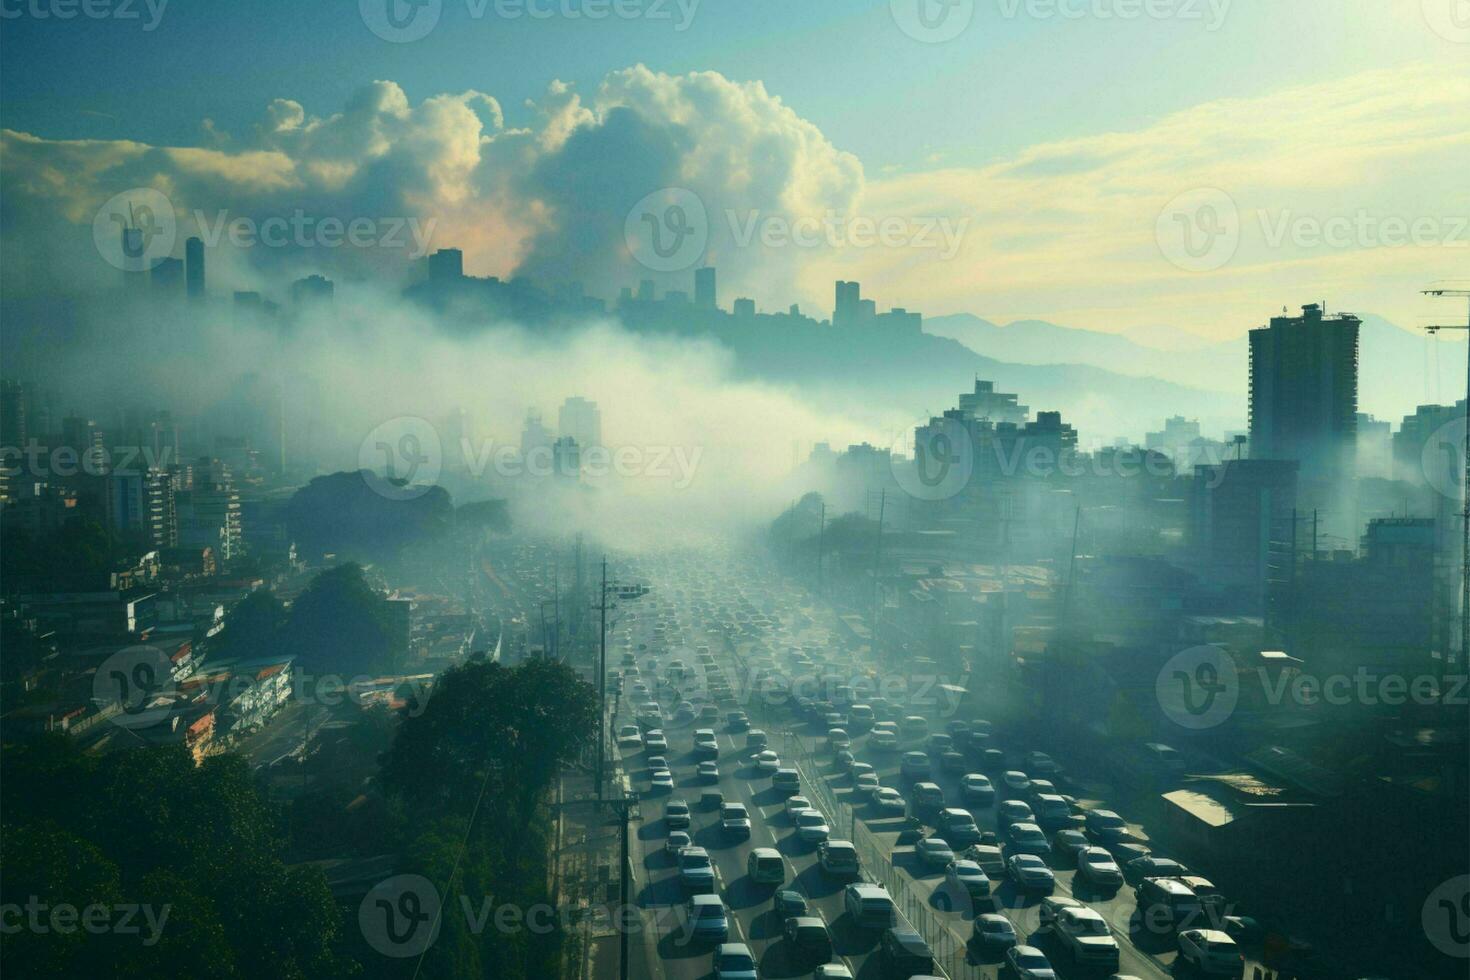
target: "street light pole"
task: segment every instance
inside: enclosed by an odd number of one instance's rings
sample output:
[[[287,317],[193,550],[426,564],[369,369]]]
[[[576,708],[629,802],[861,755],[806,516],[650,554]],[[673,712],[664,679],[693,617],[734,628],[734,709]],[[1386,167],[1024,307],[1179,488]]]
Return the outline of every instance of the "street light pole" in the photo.
[[[1470,661],[1470,343],[1467,343],[1467,383],[1465,417],[1466,430],[1464,435],[1461,482],[1462,508],[1461,512],[1462,528],[1460,637],[1461,669]],[[1470,300],[1470,289],[1432,288],[1423,291],[1425,295],[1436,297],[1455,297]],[[1424,328],[1431,334],[1444,330],[1462,330],[1470,332],[1470,316],[1467,316],[1467,323],[1463,325],[1435,325]],[[1448,662],[1442,662],[1442,673],[1448,673]]]

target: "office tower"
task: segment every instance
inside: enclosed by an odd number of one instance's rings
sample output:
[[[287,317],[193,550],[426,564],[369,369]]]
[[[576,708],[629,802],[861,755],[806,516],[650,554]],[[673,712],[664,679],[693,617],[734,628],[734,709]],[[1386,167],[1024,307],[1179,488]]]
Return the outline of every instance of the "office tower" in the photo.
[[[205,295],[205,265],[204,244],[199,237],[191,237],[186,240],[185,253],[185,266],[186,292],[189,300],[200,301]]]
[[[463,278],[463,251],[456,248],[445,248],[430,254],[428,261],[430,282],[452,282]]]
[[[716,270],[712,267],[704,267],[695,270],[695,304],[699,309],[710,310],[718,309],[716,282]]]
[[[994,382],[975,379],[973,393],[962,393],[959,397],[958,407],[966,417],[988,419],[994,422],[1006,422],[1023,426],[1030,417],[1029,406],[1018,404],[1018,395],[994,391]]]
[[[866,323],[870,322],[877,317],[876,306],[876,301],[872,299],[860,299],[858,302],[857,318],[859,322]]]
[[[572,396],[565,400],[558,413],[558,432],[563,437],[572,439],[582,448],[602,446],[601,413],[596,403],[580,396]]]
[[[1293,515],[1297,507],[1298,462],[1252,458],[1196,467],[1190,489],[1187,545],[1203,582],[1225,591],[1241,608],[1257,615],[1265,611],[1272,565],[1289,565],[1290,558],[1281,558],[1279,551],[1292,549],[1296,530]]]
[[[544,450],[550,446],[553,440],[553,436],[543,423],[541,413],[535,409],[529,409],[527,415],[521,438],[521,453],[523,458],[530,458],[534,452]]]
[[[574,439],[563,437],[558,439],[552,444],[553,473],[558,478],[574,481],[578,480],[580,476],[580,447]]]
[[[756,314],[756,309],[754,300],[747,298],[739,298],[734,301],[733,308],[733,315],[737,318],[753,318]]]
[[[290,288],[291,302],[298,307],[320,303],[329,304],[334,298],[334,285],[332,281],[320,275],[313,274],[293,282]]]
[[[1347,313],[1328,318],[1319,304],[1304,305],[1301,317],[1272,317],[1269,326],[1250,331],[1250,446],[1252,458],[1299,461],[1301,486],[1314,506],[1325,502],[1332,488],[1351,476],[1356,447],[1359,318]]]
[[[115,472],[106,475],[104,511],[107,528],[114,533],[138,535],[153,548],[174,547],[178,541],[177,511],[171,474],[157,467],[145,471]]]
[[[859,283],[839,280],[836,284],[834,313],[832,320],[833,326],[850,326],[859,319],[861,300]]]
[[[164,257],[155,264],[150,273],[150,283],[155,290],[175,297],[183,291],[185,273],[183,260],[171,257]]]
[[[229,467],[218,459],[203,457],[195,464],[188,488],[175,491],[179,543],[186,546],[214,548],[217,556],[227,562],[242,555],[242,528],[239,497]]]
[[[654,284],[652,280],[645,279],[640,281],[637,294],[637,298],[639,302],[652,302],[655,298],[655,291]]]
[[[0,380],[0,446],[19,448],[24,447],[31,436],[30,422],[33,400],[33,390],[31,385],[12,380]]]

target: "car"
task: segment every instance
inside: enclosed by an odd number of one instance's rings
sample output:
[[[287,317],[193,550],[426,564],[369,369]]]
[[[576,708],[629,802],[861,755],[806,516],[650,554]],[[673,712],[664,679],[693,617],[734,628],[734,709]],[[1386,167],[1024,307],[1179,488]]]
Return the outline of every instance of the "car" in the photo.
[[[897,733],[891,731],[875,729],[869,736],[868,745],[871,750],[878,751],[891,751],[897,749],[900,743],[900,739]]]
[[[717,738],[713,729],[697,729],[694,734],[694,753],[697,758],[716,758],[720,753]]]
[[[973,861],[989,876],[993,878],[1001,876],[1006,873],[1005,859],[1000,848],[992,844],[979,844],[967,848],[962,855],[967,859]]]
[[[689,846],[678,852],[679,877],[682,885],[689,890],[697,892],[713,892],[715,886],[714,869],[707,850],[698,846]]]
[[[972,900],[987,898],[991,895],[991,883],[989,878],[976,862],[966,859],[957,859],[949,864],[946,869],[946,880],[952,889]]]
[[[1038,930],[1045,930],[1053,927],[1058,916],[1063,911],[1070,908],[1082,908],[1087,907],[1080,901],[1071,897],[1051,895],[1043,898],[1038,906]]]
[[[1249,916],[1222,916],[1223,930],[1240,945],[1259,945],[1266,935],[1265,927],[1256,919]]]
[[[1028,822],[1018,822],[1009,825],[1006,829],[1006,847],[1009,853],[1018,853],[1045,856],[1050,854],[1051,848],[1045,834],[1038,825]]]
[[[1000,772],[1005,766],[1005,755],[1003,751],[997,748],[986,748],[980,751],[980,763],[982,768],[988,772]]]
[[[669,768],[667,758],[663,755],[651,755],[647,757],[648,769],[651,772]]]
[[[621,725],[617,731],[616,742],[619,748],[625,748],[635,750],[643,748],[644,740],[637,725]]]
[[[1032,854],[1019,853],[1010,855],[1007,861],[1007,872],[1020,890],[1031,892],[1051,892],[1055,886],[1055,876],[1040,857]]]
[[[780,759],[774,751],[764,750],[755,754],[753,758],[756,771],[764,773],[775,773],[781,766]]]
[[[790,945],[792,952],[798,960],[821,962],[829,961],[833,954],[832,940],[825,921],[818,916],[810,914],[788,918],[784,922],[783,933],[786,940]]]
[[[781,884],[785,881],[786,869],[784,861],[779,851],[774,848],[758,847],[753,849],[747,859],[747,873],[753,883],[758,885]]]
[[[1001,802],[997,809],[997,824],[1003,830],[1010,824],[1020,822],[1034,822],[1034,816],[1031,807],[1023,801],[1014,799],[1008,799]]]
[[[1141,843],[1133,841],[1122,841],[1104,846],[1125,869],[1128,863],[1132,860],[1150,855],[1152,851],[1149,847]]]
[[[908,779],[915,780],[927,779],[932,774],[932,762],[926,754],[916,751],[904,752],[900,764],[901,774]]]
[[[930,837],[919,840],[914,846],[915,852],[924,865],[931,868],[943,868],[956,859],[954,851],[946,841],[936,837]]]
[[[661,790],[665,791],[672,790],[674,786],[674,778],[671,772],[667,769],[662,769],[653,772],[651,776],[651,785],[654,790]]]
[[[695,940],[722,943],[729,937],[729,921],[728,912],[722,899],[717,894],[696,894],[690,898],[686,904],[686,928],[690,937]]]
[[[1220,916],[1224,915],[1230,904],[1221,890],[1210,881],[1202,876],[1191,874],[1185,874],[1177,879],[1193,890],[1206,911],[1214,911]]]
[[[857,877],[860,873],[860,863],[856,847],[849,841],[829,839],[818,844],[818,862],[823,872],[834,877]]]
[[[699,762],[696,768],[696,778],[700,781],[707,783],[717,783],[720,777],[718,768],[716,763],[712,761]]]
[[[961,797],[968,804],[985,807],[992,805],[995,800],[995,792],[993,784],[987,776],[977,773],[968,773],[961,778]]]
[[[1088,837],[1096,843],[1105,846],[1126,842],[1130,839],[1125,822],[1117,813],[1110,810],[1101,809],[1087,811],[1084,816],[1085,822],[1085,831]]]
[[[644,743],[645,747],[648,752],[668,752],[668,745],[666,737],[664,733],[661,729],[651,729],[644,734]]]
[[[1010,976],[1018,980],[1055,980],[1056,974],[1044,953],[1035,947],[1027,945],[1015,945],[1006,951],[1004,963]]]
[[[692,840],[688,832],[681,830],[671,831],[665,843],[665,854],[676,856],[684,848],[692,845]]]
[[[1030,786],[1030,780],[1026,773],[1018,770],[1006,770],[1001,777],[1006,789],[1016,794],[1024,794]]]
[[[865,797],[869,797],[880,787],[879,776],[873,772],[866,772],[855,775],[853,790],[855,794]]]
[[[847,749],[851,748],[851,739],[847,731],[841,728],[831,728],[827,733],[827,741],[828,747],[834,750]]]
[[[1047,776],[1060,772],[1060,766],[1047,753],[1039,751],[1030,751],[1025,754],[1023,762],[1028,772],[1032,772]]]
[[[1233,938],[1223,931],[1211,929],[1186,929],[1178,933],[1179,957],[1203,973],[1237,976],[1242,972],[1244,963],[1243,958]]]
[[[845,964],[838,962],[818,964],[813,973],[814,980],[853,980],[853,975],[850,970]]]
[[[1036,815],[1035,821],[1045,829],[1057,830],[1068,826],[1072,815],[1066,801],[1058,794],[1038,794],[1033,799],[1033,809]]]
[[[721,813],[721,826],[724,833],[729,837],[736,840],[744,840],[749,839],[751,832],[751,820],[745,805],[741,803],[727,803],[722,806]]]
[[[798,811],[814,808],[812,804],[804,795],[794,795],[786,799],[784,806],[784,810],[788,817],[792,817]]]
[[[944,807],[945,799],[942,788],[935,783],[925,781],[916,783],[912,790],[912,797],[916,811],[932,811]]]
[[[888,929],[897,923],[897,909],[886,889],[881,884],[855,883],[847,886],[844,891],[844,906],[853,923],[862,929]]]
[[[671,799],[665,806],[665,820],[670,828],[689,828],[691,821],[691,813],[689,804],[683,799]]]
[[[902,794],[895,789],[887,787],[881,787],[873,792],[872,799],[874,807],[882,814],[886,816],[903,816],[907,811],[907,806]]]
[[[950,773],[963,773],[969,765],[963,754],[954,750],[949,750],[942,753],[940,757],[940,767],[943,772]]]
[[[748,750],[755,750],[764,749],[768,744],[768,737],[766,731],[759,729],[751,729],[746,733],[745,746]]]
[[[714,970],[716,980],[757,980],[757,971],[756,962],[747,945],[740,943],[724,943],[718,947],[714,955]]]
[[[798,793],[800,789],[800,777],[798,771],[793,768],[777,768],[772,774],[772,786],[779,793],[789,796]]]
[[[937,820],[937,831],[953,848],[962,849],[980,842],[981,834],[973,816],[966,810],[958,808],[946,808],[939,813]]]
[[[1130,861],[1124,866],[1128,879],[1134,882],[1149,878],[1179,878],[1188,874],[1188,869],[1178,861],[1151,854]]]
[[[830,828],[827,823],[827,818],[819,811],[815,809],[805,809],[792,814],[796,829],[797,836],[801,841],[812,844],[816,844],[826,840],[830,833]]]
[[[974,918],[972,930],[972,941],[983,948],[992,949],[1007,949],[1017,944],[1018,939],[1014,926],[1005,916],[997,913],[983,913]]]
[[[740,732],[747,731],[751,725],[748,716],[744,710],[736,710],[727,713],[726,718],[727,727],[732,732]]]
[[[774,895],[772,901],[772,910],[778,919],[784,919],[808,914],[808,905],[806,899],[797,891],[790,889],[780,889]]]
[[[925,743],[927,750],[932,754],[937,755],[952,749],[954,740],[948,733],[936,732],[928,736]]]
[[[1094,909],[1082,907],[1064,909],[1058,915],[1054,924],[1054,931],[1059,940],[1071,953],[1074,961],[1081,967],[1097,967],[1117,969],[1121,951],[1104,917]]]
[[[1162,929],[1188,927],[1202,916],[1203,909],[1198,897],[1188,886],[1173,878],[1146,878],[1134,887],[1135,903],[1142,922],[1150,928]]]
[[[1059,854],[1067,857],[1076,860],[1081,852],[1093,846],[1083,832],[1073,829],[1065,829],[1057,832],[1052,838],[1053,850]]]
[[[902,977],[933,976],[935,963],[932,950],[920,934],[910,926],[904,924],[892,926],[885,930],[879,944],[879,955],[883,976],[897,978]]]
[[[1098,889],[1118,889],[1124,884],[1124,876],[1121,869],[1106,849],[1094,846],[1090,846],[1077,854],[1077,875]]]
[[[900,729],[903,739],[921,739],[927,736],[929,732],[928,722],[924,717],[917,715],[910,715],[903,718],[900,724]]]
[[[1185,769],[1185,763],[1181,754],[1173,748],[1163,743],[1152,742],[1143,744],[1143,755],[1155,768],[1161,771],[1174,773],[1181,772]]]
[[[848,749],[837,750],[834,756],[834,769],[840,772],[845,772],[849,771],[856,761],[854,754]]]
[[[853,728],[860,731],[871,728],[875,720],[875,715],[871,705],[863,703],[850,705],[848,712],[849,721]]]

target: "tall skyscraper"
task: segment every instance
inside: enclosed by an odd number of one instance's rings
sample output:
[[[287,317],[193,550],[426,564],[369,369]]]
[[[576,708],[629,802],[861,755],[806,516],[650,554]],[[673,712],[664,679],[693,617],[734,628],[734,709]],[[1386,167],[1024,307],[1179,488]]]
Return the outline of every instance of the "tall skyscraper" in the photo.
[[[1224,591],[1256,615],[1265,611],[1273,564],[1290,563],[1272,552],[1291,549],[1296,531],[1292,515],[1297,506],[1298,463],[1282,460],[1244,459],[1196,467],[1190,492],[1187,543],[1203,581]]]
[[[1309,304],[1300,317],[1273,317],[1269,326],[1250,331],[1250,447],[1253,458],[1299,460],[1304,479],[1341,475],[1355,450],[1358,385],[1359,318],[1347,313],[1328,318],[1319,304]]]
[[[185,269],[186,291],[188,298],[195,301],[201,300],[205,294],[205,265],[204,244],[199,237],[191,237],[186,240],[185,253]]]
[[[436,251],[428,256],[429,277],[432,282],[452,282],[463,278],[463,251],[456,248],[444,248]]]
[[[562,437],[571,438],[583,449],[602,445],[601,421],[600,410],[596,403],[580,396],[572,396],[565,400],[558,413],[558,431]]]
[[[329,304],[334,296],[334,285],[332,281],[320,275],[314,274],[291,282],[290,291],[292,303],[299,307],[318,303]]]
[[[704,267],[695,270],[695,304],[699,309],[712,310],[718,308],[716,280],[716,270],[712,267]]]
[[[860,317],[861,300],[859,283],[840,280],[836,282],[834,312],[832,320],[833,326],[849,326],[858,321]]]

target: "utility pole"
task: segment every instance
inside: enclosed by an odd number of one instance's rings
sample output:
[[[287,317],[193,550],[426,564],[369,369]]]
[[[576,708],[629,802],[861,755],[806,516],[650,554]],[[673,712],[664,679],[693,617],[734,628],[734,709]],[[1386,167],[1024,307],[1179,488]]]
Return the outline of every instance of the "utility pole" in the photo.
[[[1460,665],[1462,669],[1470,662],[1470,343],[1467,343],[1466,429],[1464,438],[1461,481],[1462,509],[1461,513],[1462,527],[1460,637]],[[1424,295],[1439,298],[1451,297],[1465,299],[1470,307],[1470,288],[1443,288],[1433,287],[1423,291]],[[1470,336],[1470,312],[1465,323],[1460,325],[1432,325],[1425,328],[1428,333],[1435,334],[1443,330],[1464,330]],[[1448,673],[1447,655],[1441,664],[1442,673]]]
[[[817,548],[817,595],[821,595],[823,591],[824,551],[825,515],[825,501],[821,504],[819,530]]]
[[[878,646],[879,614],[881,598],[880,571],[881,565],[883,528],[886,505],[886,488],[880,492],[880,503],[875,544],[875,555],[873,571],[873,599],[871,621],[871,637],[870,644],[873,657],[877,658]]]

